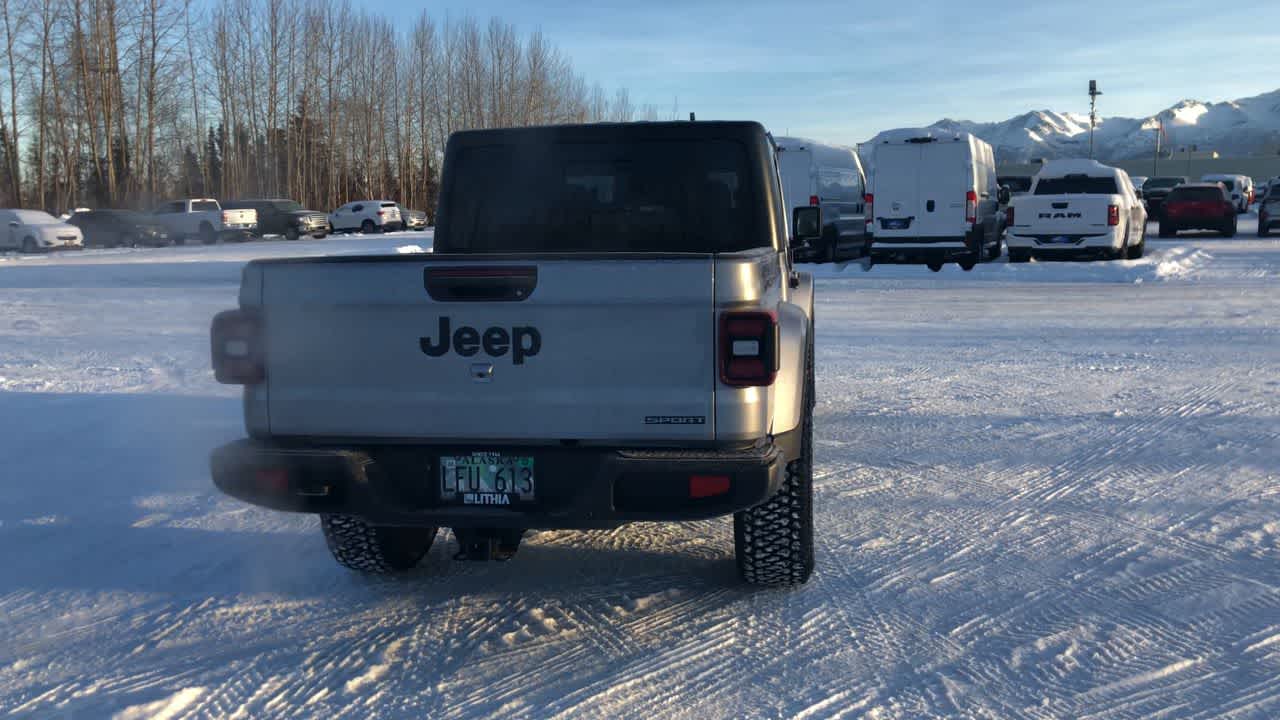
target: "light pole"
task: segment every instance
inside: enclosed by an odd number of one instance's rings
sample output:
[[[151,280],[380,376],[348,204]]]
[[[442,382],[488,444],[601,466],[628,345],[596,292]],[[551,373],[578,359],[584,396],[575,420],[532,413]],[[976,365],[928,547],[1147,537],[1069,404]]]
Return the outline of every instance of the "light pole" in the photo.
[[[1104,94],[1098,90],[1096,80],[1090,80],[1088,93],[1090,97],[1090,124],[1089,147],[1089,159],[1094,159],[1094,131],[1096,124],[1096,97]]]

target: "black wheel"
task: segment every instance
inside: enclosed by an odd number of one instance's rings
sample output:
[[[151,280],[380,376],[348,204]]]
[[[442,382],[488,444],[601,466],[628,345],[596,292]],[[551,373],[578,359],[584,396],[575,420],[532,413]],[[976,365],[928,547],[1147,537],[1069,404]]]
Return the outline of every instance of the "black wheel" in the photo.
[[[212,245],[216,243],[217,239],[216,233],[211,225],[207,223],[202,223],[199,228],[199,236],[202,243],[206,245]]]
[[[1171,238],[1176,236],[1177,231],[1175,227],[1168,225],[1163,220],[1159,223],[1158,236],[1161,238]]]
[[[1234,237],[1237,233],[1238,227],[1238,222],[1234,217],[1230,221],[1221,231],[1221,236],[1228,238]],[[1260,229],[1260,235],[1262,234]]]
[[[312,236],[313,238],[318,240],[320,239],[324,239],[327,235],[328,234],[321,232],[323,233],[317,233]]]
[[[295,241],[299,239],[300,235],[297,229],[292,226],[288,226],[285,230],[284,235],[286,239],[291,241]]]
[[[1029,261],[1030,257],[1030,251],[1011,248],[1008,251],[1008,259],[1010,263],[1025,263]]]
[[[141,247],[142,243],[140,238],[136,235],[129,235],[123,237],[117,242],[116,247],[127,247],[136,248]]]
[[[993,248],[990,250],[989,259],[993,261],[1000,258],[1003,253],[1003,244],[1000,238],[997,238]]]
[[[362,222],[361,227],[361,232],[364,234],[372,234],[375,230],[375,225],[371,220],[367,219]]]
[[[386,574],[406,571],[414,567],[430,548],[437,533],[437,528],[374,526],[357,517],[341,515],[321,515],[321,527],[328,547],[335,560],[349,569],[367,573]]]
[[[763,504],[734,514],[735,555],[740,576],[746,583],[763,587],[784,587],[802,584],[808,580],[814,567],[814,531],[812,499],[812,416],[815,398],[813,339],[813,327],[811,323],[805,371],[801,449],[800,457],[788,462],[782,485],[774,496]]]
[[[30,254],[38,252],[38,246],[33,237],[25,237],[21,244],[21,252]]]
[[[1268,237],[1270,234],[1270,224],[1264,225],[1260,223],[1258,227],[1257,233],[1259,237]]]
[[[934,272],[940,272],[943,266],[943,264],[939,262],[930,262],[926,264],[930,270]]]
[[[972,259],[968,260],[963,260],[958,262],[958,264],[962,270],[967,272],[973,270],[976,265],[977,261]]]

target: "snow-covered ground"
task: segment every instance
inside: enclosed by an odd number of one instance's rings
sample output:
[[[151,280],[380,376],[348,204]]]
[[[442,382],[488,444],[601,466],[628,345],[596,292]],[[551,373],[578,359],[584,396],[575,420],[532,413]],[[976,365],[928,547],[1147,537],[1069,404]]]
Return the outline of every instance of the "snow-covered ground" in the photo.
[[[1242,221],[1240,237],[1151,240],[1148,258],[1136,262],[991,264],[969,273],[913,267],[819,268],[817,452],[818,568],[810,584],[791,591],[754,592],[736,585],[728,520],[537,534],[506,564],[458,564],[443,536],[418,571],[401,579],[372,579],[348,573],[329,559],[314,518],[261,511],[223,497],[210,487],[207,450],[242,433],[237,392],[213,383],[207,360],[207,325],[214,312],[233,306],[241,263],[254,256],[430,247],[430,234],[0,259],[0,715],[47,717],[405,717],[719,718],[774,717],[1208,718],[1280,716],[1280,242],[1253,238],[1253,221]]]

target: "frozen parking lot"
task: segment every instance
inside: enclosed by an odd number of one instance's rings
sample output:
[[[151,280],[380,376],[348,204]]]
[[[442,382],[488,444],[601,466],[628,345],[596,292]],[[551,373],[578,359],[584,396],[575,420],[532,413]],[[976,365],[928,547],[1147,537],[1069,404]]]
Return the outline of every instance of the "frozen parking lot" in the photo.
[[[1280,704],[1280,242],[1253,238],[1254,220],[1242,220],[1240,237],[1153,240],[1140,262],[985,265],[970,273],[914,267],[819,269],[817,453],[818,570],[808,586],[785,592],[754,592],[735,586],[729,521],[536,534],[508,564],[459,564],[440,542],[414,575],[396,580],[362,578],[340,569],[329,557],[314,519],[251,509],[214,493],[204,465],[209,448],[241,434],[237,392],[211,381],[206,330],[213,312],[233,306],[242,261],[263,255],[429,246],[429,235],[0,258],[0,713],[36,716],[301,717],[931,717],[1275,717]]]

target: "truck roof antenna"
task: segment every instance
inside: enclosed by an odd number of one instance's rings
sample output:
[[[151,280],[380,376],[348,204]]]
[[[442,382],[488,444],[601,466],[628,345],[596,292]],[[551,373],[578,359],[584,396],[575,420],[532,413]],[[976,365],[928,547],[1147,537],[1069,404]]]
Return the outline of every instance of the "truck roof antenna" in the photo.
[[[696,121],[695,113],[694,112],[690,112],[689,117],[689,121],[692,122]]]

